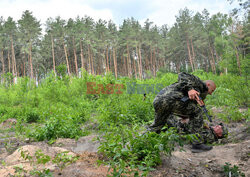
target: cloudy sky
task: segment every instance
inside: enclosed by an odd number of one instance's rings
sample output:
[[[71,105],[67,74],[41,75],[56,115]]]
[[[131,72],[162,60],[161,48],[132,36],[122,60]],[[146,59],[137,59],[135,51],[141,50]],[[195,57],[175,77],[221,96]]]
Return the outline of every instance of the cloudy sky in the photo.
[[[3,16],[5,20],[9,16],[13,17],[16,20],[20,19],[23,11],[28,10],[32,11],[34,16],[43,23],[45,22],[48,17],[52,17],[61,16],[63,19],[74,18],[78,16],[83,17],[86,15],[91,17],[95,20],[98,20],[100,18],[104,20],[113,20],[119,26],[125,18],[133,17],[143,23],[147,18],[154,22],[155,24],[160,25],[166,24],[170,26],[175,22],[175,17],[180,9],[184,9],[186,7],[194,12],[194,13],[198,11],[200,12],[205,8],[212,14],[219,12],[224,13],[228,13],[232,9],[237,6],[237,3],[230,5],[227,0],[0,0],[0,16]]]

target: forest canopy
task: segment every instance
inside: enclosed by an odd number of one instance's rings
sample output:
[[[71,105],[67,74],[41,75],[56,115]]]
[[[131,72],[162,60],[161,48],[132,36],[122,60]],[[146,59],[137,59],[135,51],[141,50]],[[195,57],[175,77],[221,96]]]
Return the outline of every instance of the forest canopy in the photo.
[[[65,20],[60,17],[52,18],[47,19],[45,26],[43,31],[41,22],[34,16],[32,12],[27,10],[23,12],[21,19],[16,21],[11,17],[5,18],[0,18],[0,69],[2,76],[11,75],[15,77],[27,76],[31,78],[36,78],[39,80],[52,71],[56,72],[57,67],[65,69],[68,75],[79,75],[79,72],[82,68],[92,74],[99,75],[103,75],[109,72],[114,73],[115,77],[122,76],[134,77],[140,79],[155,76],[157,71],[168,72],[173,72],[202,70],[216,74],[228,72],[239,75],[247,75],[249,52],[249,13],[246,8],[250,5],[246,2],[244,3],[240,2],[242,8],[233,10],[231,14],[225,14],[219,13],[212,15],[205,9],[200,13],[195,13],[186,8],[180,10],[176,17],[176,21],[173,26],[169,27],[168,25],[157,26],[148,19],[141,25],[138,20],[132,18],[124,19],[123,23],[118,27],[114,22],[100,19],[97,22],[88,16]],[[238,17],[241,11],[241,18]]]

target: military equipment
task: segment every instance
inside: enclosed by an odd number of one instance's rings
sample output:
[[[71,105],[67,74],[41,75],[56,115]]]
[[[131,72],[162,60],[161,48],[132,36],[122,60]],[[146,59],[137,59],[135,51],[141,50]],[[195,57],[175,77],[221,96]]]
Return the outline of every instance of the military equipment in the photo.
[[[212,116],[208,115],[208,110],[206,108],[205,104],[202,106],[201,107],[202,109],[205,114],[210,122],[212,122]],[[189,100],[189,97],[188,96],[184,96],[181,100],[181,101],[185,102]],[[202,100],[202,99],[199,95],[199,99]]]

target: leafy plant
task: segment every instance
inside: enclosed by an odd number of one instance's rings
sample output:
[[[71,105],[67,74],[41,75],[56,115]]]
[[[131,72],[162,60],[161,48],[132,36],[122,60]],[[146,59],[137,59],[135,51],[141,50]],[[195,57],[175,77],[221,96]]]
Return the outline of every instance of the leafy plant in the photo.
[[[239,167],[235,165],[232,167],[233,166],[229,163],[227,161],[223,167],[224,173],[227,177],[238,177],[242,176],[240,177],[245,177],[245,174],[239,170]]]
[[[33,175],[31,176],[48,177],[52,177],[53,175],[50,170],[46,168],[43,168],[40,170],[39,171],[37,165],[42,164],[44,165],[50,162],[57,165],[61,171],[67,166],[77,161],[78,160],[78,156],[68,155],[69,151],[66,151],[59,153],[53,158],[43,153],[42,150],[37,150],[34,155],[35,156],[31,156],[29,152],[27,150],[25,151],[21,149],[19,149],[20,153],[22,158],[30,163],[33,168],[31,171],[28,171],[23,168],[23,166],[16,166],[15,169],[15,174],[18,176],[24,176],[28,174]]]
[[[131,128],[122,124],[117,126],[112,126],[108,128],[108,132],[103,136],[104,140],[98,139],[101,141],[101,145],[99,148],[99,153],[103,153],[108,159],[108,162],[111,166],[113,175],[119,176],[124,173],[133,174],[137,174],[142,170],[144,175],[145,175],[157,165],[161,163],[161,158],[160,151],[167,155],[171,155],[171,152],[175,149],[176,144],[183,145],[185,141],[183,140],[184,136],[177,134],[175,129],[171,128],[167,131],[161,134],[157,134],[153,132],[149,132],[142,135],[138,132],[141,132],[140,126],[136,125],[135,127]],[[190,135],[188,138],[191,139]]]
[[[34,137],[37,141],[56,139],[61,137],[64,138],[76,138],[80,136],[83,136],[85,132],[82,131],[79,124],[75,123],[72,119],[67,119],[51,117],[50,120],[46,121],[45,125],[42,127],[40,126],[35,129],[35,131],[29,134],[30,137]]]
[[[54,159],[51,161],[59,167],[61,171],[67,166],[73,163],[79,159],[79,158],[80,157],[67,154],[69,153],[69,151],[65,151],[65,152],[58,153]]]
[[[17,177],[15,176],[20,177],[26,176],[25,175],[27,172],[28,171],[24,169],[22,165],[16,165],[18,166],[14,166],[15,172],[14,171],[15,175],[11,176],[13,175],[9,175],[12,177]]]
[[[26,113],[26,121],[29,123],[37,122],[40,118],[39,113],[35,110],[31,110],[31,111]]]

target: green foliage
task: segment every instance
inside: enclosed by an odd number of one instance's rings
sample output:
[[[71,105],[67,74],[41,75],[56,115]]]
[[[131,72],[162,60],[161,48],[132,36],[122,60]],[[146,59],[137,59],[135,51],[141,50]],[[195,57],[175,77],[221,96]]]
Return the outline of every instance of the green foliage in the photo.
[[[152,104],[150,99],[143,100],[143,95],[135,94],[125,94],[123,95],[113,95],[106,99],[98,101],[98,107],[99,117],[98,115],[101,125],[105,126],[111,124],[129,124],[143,122],[147,122],[152,119],[153,115],[154,117]]]
[[[46,121],[44,126],[40,126],[36,127],[34,131],[29,134],[29,136],[34,138],[39,141],[46,140],[48,140],[60,138],[77,138],[81,136],[86,135],[86,132],[83,132],[80,127],[80,124],[75,123],[72,119],[68,118],[69,119],[51,117],[50,119]]]
[[[17,177],[15,176],[19,177],[23,177],[27,172],[28,171],[24,169],[22,165],[16,165],[18,166],[14,166],[15,172],[14,171],[15,175],[11,176],[13,175],[9,175],[12,177]]]
[[[39,171],[37,166],[42,164],[43,165],[50,163],[57,165],[61,171],[67,166],[75,162],[79,159],[78,156],[68,155],[69,151],[65,151],[57,154],[56,155],[55,157],[51,157],[43,153],[42,150],[37,150],[34,155],[35,156],[31,156],[29,152],[26,150],[25,152],[23,149],[19,149],[19,151],[21,155],[21,157],[29,163],[33,168],[33,169],[29,171],[24,169],[23,166],[15,166],[15,175],[13,176],[25,176],[29,174],[33,176],[46,177],[53,177],[53,175],[50,171],[50,170],[46,168],[43,168],[40,170]]]
[[[144,134],[140,134],[141,130],[141,125],[136,125],[132,127],[127,126],[121,124],[116,126],[112,125],[105,130],[106,132],[104,136],[100,139],[101,145],[99,148],[99,152],[104,154],[108,158],[108,162],[113,170],[113,176],[119,176],[123,174],[132,174],[136,175],[139,171],[143,171],[143,175],[145,175],[157,165],[161,163],[161,156],[160,151],[167,155],[171,155],[171,152],[175,149],[176,144],[183,145],[184,141],[184,136],[177,134],[175,129],[172,128],[165,132],[160,134],[157,134],[153,132],[148,132]],[[190,136],[185,136],[185,138],[189,138],[191,141],[192,137]]]
[[[54,177],[52,173],[52,171],[51,173],[49,169],[37,170],[33,169],[35,170],[30,171],[30,175],[34,176],[43,177]]]
[[[250,81],[246,81],[244,77],[241,77],[236,75],[232,75],[232,74],[216,76],[210,73],[207,73],[200,71],[193,73],[196,75],[200,77],[201,79],[206,80],[213,80],[215,83],[217,87],[215,91],[212,96],[207,96],[206,100],[206,104],[210,106],[209,107],[213,106],[220,107],[223,109],[223,113],[219,114],[219,117],[228,122],[231,121],[237,121],[248,120],[249,118],[249,111],[239,111],[239,108],[247,108],[249,105],[249,97],[250,91],[248,87]]]
[[[38,112],[34,109],[35,110],[31,110],[31,111],[26,113],[26,121],[29,123],[37,122],[38,121],[40,116]]]
[[[161,72],[156,78],[152,78],[145,80],[138,80],[124,77],[117,80],[110,72],[105,76],[96,76],[88,74],[84,69],[80,78],[64,76],[59,78],[53,74],[48,75],[45,79],[42,80],[40,85],[36,86],[33,81],[28,78],[18,78],[17,84],[6,86],[6,84],[0,85],[0,109],[1,121],[11,118],[17,119],[17,123],[15,126],[16,133],[27,136],[34,140],[41,141],[45,140],[52,144],[58,138],[77,138],[88,134],[91,130],[85,127],[90,127],[86,123],[94,123],[97,131],[104,137],[100,138],[101,144],[99,151],[105,155],[112,170],[112,175],[117,176],[125,174],[131,174],[135,176],[143,175],[146,176],[148,172],[161,163],[160,152],[170,155],[176,144],[183,144],[187,138],[191,141],[192,137],[186,137],[176,134],[175,130],[171,129],[164,133],[158,134],[152,133],[148,133],[141,135],[143,125],[154,119],[154,114],[153,101],[157,93],[147,93],[146,97],[135,88],[135,93],[127,94],[127,83],[145,84],[152,85],[160,84],[154,90],[158,92],[163,88],[177,81],[178,74]],[[248,82],[244,77],[230,74],[218,76],[201,70],[198,70],[193,73],[203,80],[214,80],[217,86],[217,88],[213,95],[208,95],[206,101],[207,108],[216,107],[222,108],[223,112],[217,116],[227,122],[232,121],[249,121],[249,111],[247,108],[249,104],[248,95],[249,95]],[[117,88],[114,89],[114,94],[87,94],[87,82],[93,82],[97,85],[93,88],[98,90],[98,84],[102,84],[105,89],[108,84],[123,84],[122,94],[116,94]],[[37,152],[37,158],[41,160],[35,163],[45,163],[50,159]],[[58,159],[66,159],[62,162],[66,164],[73,159],[71,159],[62,154]],[[49,171],[34,171],[35,175],[43,174],[49,175]],[[58,162],[58,166],[65,167]],[[22,171],[21,167],[16,170]],[[29,158],[29,156],[24,156],[24,158]]]
[[[250,113],[248,109],[245,111],[239,111],[239,108],[235,107],[226,107],[228,108],[224,108],[224,112],[223,113],[219,113],[218,116],[226,122],[235,122],[242,121],[246,120],[244,121],[249,121]]]
[[[51,161],[59,167],[61,171],[67,166],[75,162],[79,159],[78,156],[69,155],[69,153],[68,155],[69,151],[63,151],[65,152],[58,153],[54,159]]]
[[[81,131],[80,127],[94,115],[98,119],[98,123],[100,128],[113,124],[118,125],[120,124],[129,125],[151,121],[154,117],[154,111],[152,103],[156,93],[148,93],[145,100],[143,94],[137,94],[137,90],[134,94],[127,94],[127,83],[136,82],[136,84],[162,84],[163,88],[177,81],[177,74],[167,73],[158,78],[153,78],[143,81],[125,78],[120,78],[116,81],[112,74],[107,74],[105,77],[89,75],[84,69],[81,78],[71,78],[70,81],[59,80],[52,74],[45,78],[37,88],[32,81],[27,78],[18,78],[18,83],[7,88],[4,86],[0,86],[0,109],[1,121],[11,118],[16,118],[18,122],[23,121],[30,123],[38,123],[44,125],[33,128],[29,131],[28,135],[38,140],[51,139],[59,137],[71,137],[75,138],[86,134],[86,131]],[[248,81],[243,77],[228,74],[219,76],[199,70],[198,69],[194,74],[204,80],[211,79],[215,81],[217,88],[212,96],[207,96],[206,102],[208,109],[212,106],[220,107],[224,109],[223,113],[218,116],[227,121],[237,121],[246,120],[249,116],[249,111],[239,111],[238,108],[241,107],[246,108],[249,104],[248,94],[249,96]],[[102,83],[105,88],[107,84],[122,84],[126,87],[122,89],[123,94],[100,94],[92,95],[86,94],[87,91],[86,82],[95,82],[97,85]],[[31,129],[26,126],[16,131],[27,132],[25,129]],[[155,90],[160,91],[160,87]]]
[[[238,177],[242,176],[240,177],[245,177],[245,174],[239,170],[239,167],[235,165],[232,167],[230,163],[226,162],[224,166],[223,165],[224,174],[228,177]]]
[[[56,69],[57,75],[60,77],[58,78],[63,78],[66,76],[67,70],[67,66],[65,64],[61,64],[57,66],[56,65]]]
[[[51,157],[47,155],[43,154],[41,150],[39,150],[35,152],[35,156],[37,160],[37,164],[44,164],[48,163],[51,159]]]
[[[12,73],[8,72],[4,74],[3,75],[3,79],[5,80],[6,84],[6,86],[9,86],[12,82],[13,84],[13,81],[14,77]]]

